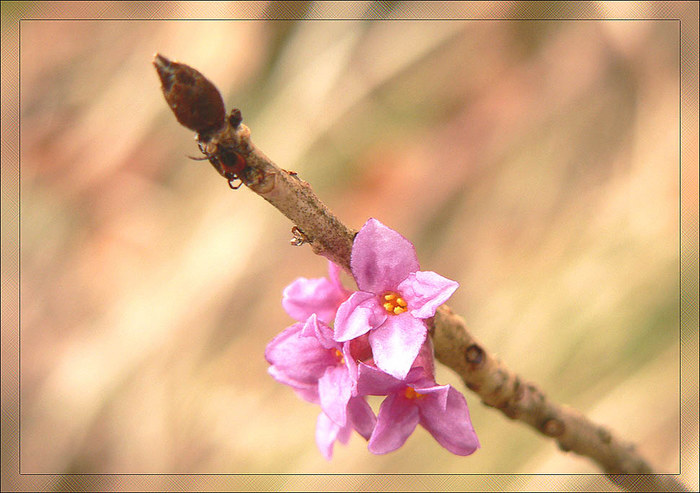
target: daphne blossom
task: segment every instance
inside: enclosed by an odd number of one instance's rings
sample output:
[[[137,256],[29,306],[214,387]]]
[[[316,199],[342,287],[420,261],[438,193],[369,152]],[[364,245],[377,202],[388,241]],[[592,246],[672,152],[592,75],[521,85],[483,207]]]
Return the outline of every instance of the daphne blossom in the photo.
[[[300,322],[307,320],[310,315],[315,314],[321,321],[331,324],[335,318],[338,307],[350,296],[351,292],[344,288],[340,280],[340,267],[329,261],[329,278],[315,278],[309,279],[300,277],[284,289],[282,303],[283,307],[291,317]]]
[[[350,345],[336,342],[332,338],[332,329],[312,314],[306,322],[294,324],[275,338],[267,347],[265,357],[271,365],[268,371],[275,379],[294,388],[303,398],[320,404],[324,412],[340,426],[346,426],[346,409],[355,387],[357,369],[355,360],[348,353]]]
[[[434,316],[437,308],[446,301],[458,287],[458,283],[430,271],[421,271],[414,247],[410,241],[375,219],[369,219],[354,240],[351,256],[351,269],[359,290],[351,295],[339,308],[335,318],[334,339],[340,342],[348,341],[369,332],[369,340],[376,366],[398,379],[405,378],[427,336],[425,320]]]
[[[466,401],[462,394],[449,385],[438,386],[423,367],[414,367],[409,371],[405,379],[401,380],[368,365],[360,362],[357,389],[360,395],[387,395],[380,407],[376,425],[368,444],[369,450],[377,455],[393,451],[402,446],[418,424],[425,428],[441,445],[451,452],[458,455],[469,455],[479,448],[479,441],[472,426]]]
[[[283,291],[283,307],[297,322],[286,329],[268,344],[265,355],[271,366],[268,371],[276,380],[293,388],[300,397],[321,407],[316,426],[316,444],[327,460],[331,458],[335,442],[347,443],[354,429],[367,441],[370,452],[382,455],[401,447],[419,423],[443,446],[457,455],[469,455],[479,447],[464,397],[454,387],[437,385],[434,378],[434,356],[425,321],[451,296],[459,284],[433,272],[420,270],[414,247],[406,238],[371,218],[355,237],[351,257],[351,269],[359,290],[352,292],[344,288],[339,278],[340,267],[329,263],[329,278],[312,279],[298,278]],[[365,398],[370,395],[386,396],[376,417]]]

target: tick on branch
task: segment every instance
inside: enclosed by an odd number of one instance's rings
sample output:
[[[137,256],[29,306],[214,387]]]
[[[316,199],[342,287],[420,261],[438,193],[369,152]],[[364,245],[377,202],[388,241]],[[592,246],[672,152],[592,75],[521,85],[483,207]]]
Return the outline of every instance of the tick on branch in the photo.
[[[243,183],[240,176],[247,165],[245,159],[238,153],[224,146],[219,145],[216,140],[206,140],[199,134],[197,138],[198,147],[205,157],[199,158],[190,158],[196,160],[203,160],[207,159],[222,176],[227,179],[230,188],[237,190]],[[241,182],[235,185],[233,185],[237,180]]]

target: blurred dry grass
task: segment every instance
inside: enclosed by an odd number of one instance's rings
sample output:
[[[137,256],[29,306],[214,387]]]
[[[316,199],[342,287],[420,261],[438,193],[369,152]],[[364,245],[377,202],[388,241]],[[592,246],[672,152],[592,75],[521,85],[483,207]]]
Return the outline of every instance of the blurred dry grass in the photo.
[[[257,145],[282,167],[299,172],[346,224],[358,229],[369,216],[378,218],[415,242],[423,266],[462,283],[449,305],[467,318],[474,334],[525,378],[539,383],[555,400],[570,404],[634,442],[660,473],[679,471],[678,232],[678,25],[674,22],[533,22],[41,21],[23,21],[21,28],[21,460],[23,473],[565,473],[598,472],[587,460],[560,453],[550,441],[486,408],[446,368],[439,369],[439,381],[464,389],[483,448],[471,458],[452,457],[420,429],[397,453],[373,457],[357,435],[327,463],[316,450],[313,435],[317,410],[268,377],[262,351],[269,340],[291,322],[280,306],[281,290],[297,276],[323,276],[327,265],[307,248],[289,247],[291,223],[246,189],[232,192],[208,164],[186,159],[197,152],[192,133],[177,124],[163,100],[150,57],[157,51],[198,68],[221,88],[228,107],[239,107]],[[697,427],[682,447],[697,452]],[[187,15],[173,2],[171,15]],[[357,17],[368,7],[356,3]]]

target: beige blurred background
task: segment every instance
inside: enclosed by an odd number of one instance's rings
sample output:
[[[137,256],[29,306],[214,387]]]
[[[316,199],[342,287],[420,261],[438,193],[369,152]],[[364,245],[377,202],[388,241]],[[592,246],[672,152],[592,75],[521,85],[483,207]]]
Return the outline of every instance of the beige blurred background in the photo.
[[[471,457],[453,457],[420,428],[397,453],[374,457],[357,434],[327,462],[315,448],[314,429],[318,409],[269,377],[263,354],[267,342],[292,322],[280,305],[281,291],[297,277],[325,276],[326,262],[307,247],[290,247],[290,222],[246,188],[233,192],[208,163],[187,159],[198,154],[192,132],[178,125],[165,103],[151,61],[156,52],[194,66],[220,87],[228,108],[239,107],[255,144],[283,168],[298,172],[342,221],[355,229],[374,216],[415,242],[422,267],[461,282],[449,305],[466,318],[473,334],[524,378],[539,384],[553,400],[573,406],[637,446],[658,472],[678,474],[681,453],[697,465],[697,414],[680,424],[680,405],[697,406],[697,380],[679,389],[679,209],[697,217],[697,175],[685,173],[679,183],[679,89],[679,23],[675,21],[507,21],[494,18],[548,17],[559,8],[569,17],[591,17],[574,4],[535,6],[510,2],[479,5],[477,14],[492,21],[309,21],[308,17],[335,17],[332,6],[299,4],[193,5],[174,2],[163,5],[45,4],[3,8],[3,28],[20,18],[20,87],[21,420],[7,420],[3,398],[3,472],[19,451],[22,473],[265,474],[572,474],[600,472],[589,460],[560,452],[552,441],[486,407],[446,367],[438,368],[438,380],[464,391],[483,448]],[[409,483],[397,477],[401,489],[537,489],[542,476],[463,476],[419,476]],[[400,1],[392,6],[356,2],[342,7],[342,15],[359,20],[379,14],[432,16]],[[617,6],[597,4],[598,17],[626,16],[671,17],[694,12],[690,3],[660,16],[657,5]],[[54,489],[121,489],[123,477],[102,476],[84,485],[79,475],[44,482]],[[288,17],[298,21],[107,21],[100,17],[216,18],[249,16]],[[208,489],[212,477],[154,476],[150,488]],[[558,476],[555,485],[586,490],[610,487],[601,476]],[[339,477],[335,488],[377,489],[380,476]],[[682,344],[697,348],[697,289],[691,290],[690,331],[684,332]],[[264,476],[265,489],[295,489],[304,482],[301,476]],[[691,272],[697,273],[697,229],[681,250]],[[697,160],[697,97],[682,112],[695,122],[694,143],[682,158]],[[3,319],[3,344],[17,345],[16,330]],[[686,27],[697,44],[697,23]],[[3,196],[3,216],[12,209]],[[689,63],[697,71],[697,50]]]

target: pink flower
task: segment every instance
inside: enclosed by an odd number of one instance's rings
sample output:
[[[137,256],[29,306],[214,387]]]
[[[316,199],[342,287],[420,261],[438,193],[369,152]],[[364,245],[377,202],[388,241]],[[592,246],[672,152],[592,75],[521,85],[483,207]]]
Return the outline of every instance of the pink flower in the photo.
[[[447,300],[458,287],[458,283],[445,278],[431,271],[421,271],[414,247],[410,241],[375,219],[369,219],[357,235],[354,241],[351,255],[351,269],[359,289],[340,305],[335,318],[334,339],[339,342],[349,341],[369,332],[369,339],[375,364],[382,370],[399,379],[405,378],[427,336],[427,328],[424,320],[434,316],[436,309]]]
[[[316,434],[317,445],[325,457],[330,460],[335,440],[346,444],[353,428],[368,441],[374,428],[376,418],[371,408],[363,397],[354,396],[357,372],[356,356],[351,355],[351,350],[365,352],[361,340],[344,343],[333,341],[331,328],[312,314],[305,323],[297,323],[286,329],[268,344],[265,354],[267,360],[271,365],[267,371],[278,381],[292,387],[301,398],[321,406],[322,410],[317,421]]]
[[[267,361],[272,365],[267,371],[278,381],[294,388],[298,395],[308,401],[320,404],[326,415],[340,426],[345,426],[347,418],[347,406],[355,387],[357,370],[356,361],[349,353],[350,343],[341,344],[333,340],[331,328],[312,314],[305,323],[297,323],[286,329],[268,344],[265,354]]]
[[[433,272],[421,271],[413,245],[406,238],[371,218],[355,237],[351,258],[351,269],[360,290],[353,293],[344,288],[339,279],[339,267],[329,262],[329,278],[307,279],[301,277],[285,288],[282,303],[286,311],[299,322],[286,329],[267,345],[265,356],[270,364],[269,373],[280,382],[292,387],[301,398],[321,406],[316,428],[316,444],[326,459],[331,459],[335,442],[347,443],[353,429],[368,441],[369,450],[376,454],[388,453],[402,446],[418,424],[427,429],[440,444],[455,454],[469,455],[479,447],[464,397],[451,386],[439,386],[435,383],[433,351],[425,320],[434,316],[436,309],[452,295],[458,284]],[[367,395],[386,395],[377,418],[366,400]],[[334,321],[334,329],[327,325]]]
[[[423,367],[414,367],[408,373],[405,379],[401,380],[363,363],[359,364],[357,390],[359,395],[388,395],[380,407],[375,428],[368,442],[369,451],[376,454],[389,453],[401,447],[419,424],[425,428],[444,448],[457,455],[470,455],[481,446],[471,423],[469,412],[465,398],[450,385],[438,386]]]
[[[351,292],[345,289],[339,279],[340,267],[329,261],[329,278],[317,278],[309,279],[300,277],[284,289],[282,303],[283,307],[291,317],[300,322],[307,320],[310,315],[316,314],[319,319],[326,323],[332,323],[339,305],[348,298]]]

